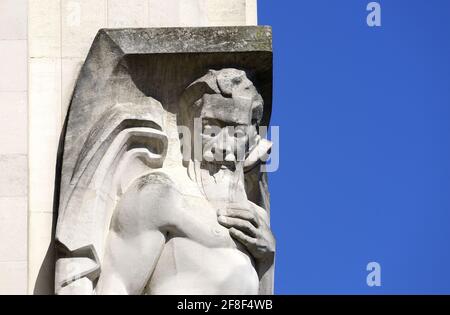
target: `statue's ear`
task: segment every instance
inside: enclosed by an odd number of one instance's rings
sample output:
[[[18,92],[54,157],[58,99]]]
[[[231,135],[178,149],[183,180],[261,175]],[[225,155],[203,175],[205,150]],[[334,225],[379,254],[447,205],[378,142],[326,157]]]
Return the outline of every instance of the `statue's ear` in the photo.
[[[266,139],[263,138],[262,137],[249,153],[245,161],[244,162],[244,169],[245,171],[249,170],[261,162],[264,162],[268,160],[272,146],[272,142]]]

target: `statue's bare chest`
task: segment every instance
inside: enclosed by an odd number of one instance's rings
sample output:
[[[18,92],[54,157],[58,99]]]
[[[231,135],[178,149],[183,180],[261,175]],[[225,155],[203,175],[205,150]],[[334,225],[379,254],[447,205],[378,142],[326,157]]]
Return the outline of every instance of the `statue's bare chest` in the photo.
[[[217,205],[205,199],[184,196],[183,201],[172,224],[168,226],[166,243],[160,257],[152,278],[146,290],[147,294],[166,294],[175,292],[179,294],[212,294],[258,294],[259,280],[253,259],[243,245],[233,239],[226,228],[217,222]]]
[[[173,225],[169,225],[168,231],[168,238],[180,237],[184,237],[196,242],[206,247],[215,248],[237,248],[241,246],[232,239],[227,228],[219,224],[217,218],[217,213],[222,206],[224,207],[227,205],[208,201],[204,196],[194,195],[184,195],[178,209],[174,209],[177,215],[173,219]]]

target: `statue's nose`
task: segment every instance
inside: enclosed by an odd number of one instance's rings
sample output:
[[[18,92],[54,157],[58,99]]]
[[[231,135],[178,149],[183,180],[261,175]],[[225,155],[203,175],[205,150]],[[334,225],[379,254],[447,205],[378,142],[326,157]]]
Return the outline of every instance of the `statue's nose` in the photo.
[[[226,136],[222,136],[220,140],[217,143],[215,149],[214,147],[215,154],[219,155],[221,159],[222,159],[228,162],[233,162],[235,161],[235,157],[231,143],[229,141]]]

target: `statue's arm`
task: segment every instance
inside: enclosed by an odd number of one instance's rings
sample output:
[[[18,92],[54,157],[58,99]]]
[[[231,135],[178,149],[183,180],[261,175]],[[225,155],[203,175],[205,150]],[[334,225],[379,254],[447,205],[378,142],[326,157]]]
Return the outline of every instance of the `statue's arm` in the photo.
[[[78,257],[65,258],[57,263],[57,277],[59,269],[60,279],[68,279],[67,265],[76,266],[76,270],[91,270],[96,272],[76,272],[76,279],[61,282],[56,290],[57,294],[141,294],[149,280],[153,271],[156,266],[166,241],[164,228],[167,224],[165,219],[173,208],[173,202],[176,198],[176,193],[170,181],[164,174],[149,174],[136,179],[124,194],[116,206],[105,245],[104,256],[98,268],[94,270],[91,265],[95,267],[94,260],[85,255]]]
[[[165,241],[164,235],[158,229],[150,229],[146,231],[142,231],[131,237],[121,231],[110,230],[106,244],[105,255],[101,268],[96,268],[96,265],[92,259],[85,257],[76,258],[76,257],[58,259],[56,270],[56,279],[60,280],[56,288],[57,295],[88,295],[97,294],[101,295],[110,294],[119,295],[140,294],[145,286],[157,262]],[[69,275],[70,271],[75,271],[74,277]]]
[[[114,231],[110,233],[101,274],[94,292],[99,295],[138,295],[142,293],[157,263],[165,242],[164,234],[157,230],[148,230],[140,233],[133,237],[129,238],[121,233]]]
[[[166,241],[166,233],[163,227],[167,225],[166,219],[173,206],[173,202],[176,193],[170,181],[164,174],[154,173],[137,179],[127,191],[116,209],[105,249],[105,255],[99,280],[95,290],[96,294],[142,294],[157,264]]]

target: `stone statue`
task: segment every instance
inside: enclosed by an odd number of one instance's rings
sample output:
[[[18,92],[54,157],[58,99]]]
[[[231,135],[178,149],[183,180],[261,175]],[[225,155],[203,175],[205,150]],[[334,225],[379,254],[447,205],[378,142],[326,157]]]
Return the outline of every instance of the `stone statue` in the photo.
[[[260,172],[272,145],[259,134],[259,127],[264,115],[264,100],[245,71],[233,68],[211,69],[187,86],[178,99],[176,118],[178,139],[174,139],[167,118],[166,106],[149,96],[134,98],[128,103],[117,103],[107,107],[92,125],[72,166],[72,175],[67,177],[68,189],[61,201],[56,235],[57,251],[55,291],[60,294],[272,294],[275,251],[275,240],[270,228],[266,175]],[[168,163],[167,154],[178,146],[180,162]]]

